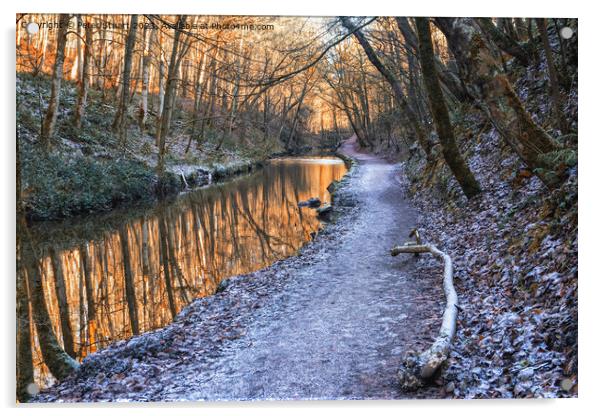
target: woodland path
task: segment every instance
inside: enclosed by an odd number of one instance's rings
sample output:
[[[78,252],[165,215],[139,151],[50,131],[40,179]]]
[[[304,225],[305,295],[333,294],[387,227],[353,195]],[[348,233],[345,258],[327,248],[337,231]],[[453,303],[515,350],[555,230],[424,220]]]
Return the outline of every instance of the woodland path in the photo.
[[[398,166],[371,155],[356,152],[354,141],[346,141],[341,150],[360,162],[349,183],[356,200],[354,212],[341,218],[347,228],[322,245],[317,241],[311,244],[318,247],[287,264],[287,260],[273,265],[266,270],[285,267],[294,276],[278,287],[266,286],[248,290],[242,295],[230,288],[215,297],[238,296],[232,313],[238,320],[227,324],[238,328],[238,334],[216,349],[210,349],[201,334],[214,330],[224,331],[224,325],[217,323],[209,329],[199,327],[198,320],[217,319],[219,313],[208,310],[185,314],[180,327],[171,332],[163,330],[163,338],[178,338],[177,344],[185,346],[170,360],[168,347],[166,358],[156,351],[136,353],[136,363],[129,367],[126,378],[112,377],[114,395],[103,392],[93,393],[95,386],[83,393],[76,388],[98,377],[98,370],[87,370],[74,381],[68,380],[62,394],[50,388],[53,398],[69,400],[201,400],[326,399],[383,399],[402,398],[396,375],[402,352],[421,335],[424,339],[427,306],[419,303],[425,292],[432,291],[433,281],[411,277],[415,259],[411,256],[392,257],[387,253],[391,247],[405,240],[415,221],[415,214],[404,200],[397,180]],[[122,353],[111,353],[101,360],[123,360],[133,354],[124,352],[129,347],[118,346]],[[273,290],[268,300],[257,303],[246,300]],[[114,364],[103,364],[99,357],[100,368],[115,368]],[[150,377],[148,367],[159,367]],[[135,382],[137,375],[144,379]]]

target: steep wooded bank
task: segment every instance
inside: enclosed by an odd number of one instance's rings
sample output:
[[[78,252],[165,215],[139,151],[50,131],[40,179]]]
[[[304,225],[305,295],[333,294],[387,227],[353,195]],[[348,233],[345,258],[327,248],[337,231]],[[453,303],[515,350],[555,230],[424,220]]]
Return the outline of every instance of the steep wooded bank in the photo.
[[[421,214],[418,225],[424,239],[432,242],[453,257],[455,283],[459,296],[458,328],[448,364],[436,381],[447,394],[458,397],[553,397],[577,395],[577,249],[577,182],[576,169],[572,169],[569,179],[552,193],[534,176],[526,172],[519,159],[508,151],[498,154],[498,148],[504,145],[495,130],[486,128],[470,146],[469,164],[484,190],[481,196],[468,202],[457,199],[459,189],[442,169],[437,169],[430,179],[415,175],[416,160],[404,163],[403,186]],[[441,268],[439,262],[421,256],[416,275],[439,284]],[[467,129],[474,133],[483,128],[477,123]],[[435,335],[438,329],[434,324],[430,332]]]

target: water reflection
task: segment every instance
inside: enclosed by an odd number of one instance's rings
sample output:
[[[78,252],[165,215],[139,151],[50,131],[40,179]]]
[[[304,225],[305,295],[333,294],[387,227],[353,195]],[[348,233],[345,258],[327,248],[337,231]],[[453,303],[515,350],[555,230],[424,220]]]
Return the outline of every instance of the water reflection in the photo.
[[[255,174],[221,185],[209,187],[145,210],[123,212],[54,224],[40,224],[28,229],[30,235],[21,237],[31,243],[24,245],[24,267],[18,271],[21,280],[26,276],[38,276],[40,283],[20,291],[18,296],[32,296],[34,288],[42,294],[50,319],[50,325],[33,325],[29,316],[40,316],[29,311],[22,312],[18,319],[30,321],[32,359],[36,382],[44,386],[52,382],[52,377],[44,361],[39,340],[49,334],[37,334],[40,327],[56,338],[67,354],[79,360],[114,341],[168,324],[179,311],[193,299],[214,293],[219,282],[225,277],[255,271],[292,254],[311,238],[310,234],[320,226],[313,210],[298,207],[296,202],[315,196],[326,202],[331,197],[326,189],[333,180],[341,179],[346,169],[338,159],[313,158],[276,160]],[[37,304],[30,299],[30,308]]]

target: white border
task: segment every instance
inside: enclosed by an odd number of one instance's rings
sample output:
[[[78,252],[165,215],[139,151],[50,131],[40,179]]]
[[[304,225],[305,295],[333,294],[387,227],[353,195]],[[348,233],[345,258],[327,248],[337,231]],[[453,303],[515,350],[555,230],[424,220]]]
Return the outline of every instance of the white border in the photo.
[[[59,415],[88,413],[105,415],[109,411],[141,412],[162,415],[169,410],[164,407],[178,407],[177,412],[190,413],[232,414],[236,409],[258,415],[280,414],[285,410],[293,414],[331,414],[340,410],[349,415],[418,413],[433,412],[455,415],[505,415],[517,413],[558,414],[587,414],[600,405],[600,344],[601,338],[597,307],[602,277],[597,260],[601,230],[600,210],[602,206],[600,168],[602,132],[600,128],[600,101],[602,97],[600,73],[602,69],[599,28],[602,17],[593,2],[561,1],[530,2],[523,0],[501,0],[490,2],[461,0],[409,2],[387,0],[304,0],[294,3],[283,0],[221,0],[213,2],[185,2],[148,0],[140,4],[118,0],[104,0],[98,3],[70,0],[41,2],[32,0],[2,1],[2,63],[0,67],[3,96],[0,100],[3,132],[2,145],[2,226],[3,234],[1,252],[2,308],[2,375],[0,389],[3,404],[11,413],[21,410],[14,408],[14,308],[15,304],[14,273],[14,201],[15,73],[14,27],[16,12],[139,13],[198,14],[311,15],[315,16],[334,15],[480,16],[579,17],[579,133],[580,243],[579,266],[580,274],[579,307],[579,399],[553,400],[519,400],[360,402],[306,402],[187,404],[128,406],[112,406],[108,409],[100,405],[59,407],[47,406],[39,411]]]

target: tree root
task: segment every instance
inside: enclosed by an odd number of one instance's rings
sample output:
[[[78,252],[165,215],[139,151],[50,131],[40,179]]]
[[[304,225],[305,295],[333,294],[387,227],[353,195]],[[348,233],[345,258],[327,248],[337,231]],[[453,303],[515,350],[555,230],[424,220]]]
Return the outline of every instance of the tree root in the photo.
[[[407,391],[415,390],[423,386],[433,377],[448,358],[451,346],[451,342],[456,332],[456,323],[458,307],[458,298],[453,283],[453,268],[451,258],[445,253],[437,249],[433,244],[420,244],[418,231],[414,230],[411,235],[415,235],[419,243],[407,243],[391,248],[391,255],[396,256],[402,253],[430,253],[441,259],[444,263],[443,284],[447,302],[438,336],[432,345],[422,353],[411,351],[405,354],[398,372],[401,388]]]

